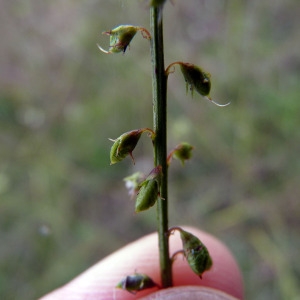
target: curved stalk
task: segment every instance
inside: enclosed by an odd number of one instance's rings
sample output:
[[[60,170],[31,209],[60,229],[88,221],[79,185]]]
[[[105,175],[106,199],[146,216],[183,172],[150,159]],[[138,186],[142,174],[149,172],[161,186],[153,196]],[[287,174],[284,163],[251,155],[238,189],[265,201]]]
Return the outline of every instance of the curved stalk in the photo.
[[[167,76],[165,72],[164,59],[162,6],[157,7],[151,7],[150,12],[151,44],[152,74],[153,108],[153,114],[154,130],[156,134],[156,137],[154,141],[154,162],[155,166],[160,165],[162,166],[162,177],[160,189],[160,196],[157,203],[157,219],[158,225],[160,265],[162,286],[164,288],[172,286],[172,266],[169,254],[168,213],[168,178],[167,155],[167,90],[166,86]]]

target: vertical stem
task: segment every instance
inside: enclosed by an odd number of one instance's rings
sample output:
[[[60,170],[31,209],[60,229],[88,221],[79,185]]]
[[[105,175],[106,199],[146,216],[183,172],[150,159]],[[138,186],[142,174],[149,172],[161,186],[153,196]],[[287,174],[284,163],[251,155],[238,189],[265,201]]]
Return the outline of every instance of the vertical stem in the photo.
[[[154,160],[155,166],[160,165],[162,166],[162,178],[160,188],[160,197],[157,203],[157,215],[159,243],[160,268],[161,272],[161,279],[163,288],[172,286],[172,268],[169,254],[168,229],[168,180],[167,157],[167,98],[166,85],[167,77],[165,73],[164,60],[163,33],[162,10],[162,6],[151,7],[150,15],[151,41],[152,77],[153,103],[153,113],[154,131],[156,132],[156,136],[154,144]]]

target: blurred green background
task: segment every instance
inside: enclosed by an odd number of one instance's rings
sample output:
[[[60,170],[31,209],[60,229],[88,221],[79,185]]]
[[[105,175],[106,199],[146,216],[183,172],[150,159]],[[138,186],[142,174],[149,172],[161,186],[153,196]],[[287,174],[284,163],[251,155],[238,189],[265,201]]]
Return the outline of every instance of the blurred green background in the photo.
[[[137,163],[133,166],[129,158],[117,165],[109,166],[110,138],[115,138],[125,131],[142,127],[152,127],[151,76],[149,45],[138,33],[125,55],[106,55],[97,50],[96,43],[108,49],[108,37],[100,34],[120,24],[133,24],[149,28],[148,3],[143,0],[88,1],[64,0],[40,1],[36,0],[10,1],[0,0],[0,7],[0,144],[0,299],[34,299],[63,284],[111,252],[131,241],[156,229],[155,209],[134,216],[134,202],[130,201],[122,179],[138,170],[147,173],[152,169],[152,149],[148,139],[143,136],[134,154]],[[193,159],[183,167],[175,160],[170,169],[170,225],[186,224],[200,227],[215,235],[226,243],[238,260],[245,280],[245,294],[247,299],[299,299],[300,266],[299,261],[300,129],[300,53],[300,5],[298,0],[258,0],[246,1],[194,0],[184,1],[174,0],[174,6],[169,1],[165,7],[165,52],[166,64],[180,60],[197,64],[212,75],[212,98],[222,103],[231,102],[230,107],[218,108],[196,94],[192,97],[186,94],[184,81],[178,69],[169,78],[168,144],[170,149],[183,140],[194,145]]]

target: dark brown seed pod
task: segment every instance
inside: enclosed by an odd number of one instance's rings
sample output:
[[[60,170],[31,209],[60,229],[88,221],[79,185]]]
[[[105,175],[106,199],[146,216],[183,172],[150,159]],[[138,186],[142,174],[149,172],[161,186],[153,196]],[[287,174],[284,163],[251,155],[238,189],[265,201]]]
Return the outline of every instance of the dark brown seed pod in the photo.
[[[159,285],[154,282],[148,275],[139,273],[135,273],[134,275],[129,275],[123,278],[116,286],[116,288],[119,288],[127,291],[133,294],[135,294],[139,291],[155,287],[159,287]]]
[[[211,75],[208,73],[203,71],[201,68],[189,63],[183,63],[179,65],[187,85],[187,89],[189,87],[192,93],[193,93],[194,88],[200,95],[205,96],[209,95],[211,87],[211,83],[210,79]]]

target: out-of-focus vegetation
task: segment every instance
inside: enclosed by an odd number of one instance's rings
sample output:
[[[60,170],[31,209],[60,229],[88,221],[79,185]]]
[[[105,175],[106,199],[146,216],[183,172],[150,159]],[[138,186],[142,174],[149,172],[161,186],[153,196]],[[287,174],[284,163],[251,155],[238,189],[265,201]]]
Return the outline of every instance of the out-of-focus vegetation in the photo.
[[[63,284],[112,251],[145,234],[155,230],[155,210],[134,216],[134,203],[129,199],[122,178],[137,170],[148,172],[152,166],[152,150],[148,138],[142,139],[134,153],[136,162],[134,167],[129,158],[117,165],[109,166],[110,138],[115,138],[124,132],[133,129],[152,126],[151,71],[148,42],[137,35],[125,55],[105,55],[97,49],[96,42],[106,49],[109,39],[100,33],[121,24],[132,24],[148,27],[148,11],[146,1],[70,1],[48,1],[28,0],[24,1],[1,1],[0,17],[0,144],[0,299],[33,299]],[[197,0],[167,2],[165,12],[166,64],[180,60],[197,64],[212,74],[212,97],[221,103],[232,102],[228,108],[218,108],[197,95],[186,95],[182,76],[178,70],[169,76],[169,149],[184,140],[195,146],[192,160],[187,162],[184,170],[176,160],[170,168],[170,225],[187,224],[201,227],[222,239],[236,256],[243,272],[247,299],[295,299],[299,297],[300,266],[299,262],[300,192],[300,116],[300,37],[300,5],[298,0],[272,1],[263,0],[241,1]]]

